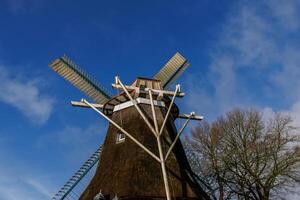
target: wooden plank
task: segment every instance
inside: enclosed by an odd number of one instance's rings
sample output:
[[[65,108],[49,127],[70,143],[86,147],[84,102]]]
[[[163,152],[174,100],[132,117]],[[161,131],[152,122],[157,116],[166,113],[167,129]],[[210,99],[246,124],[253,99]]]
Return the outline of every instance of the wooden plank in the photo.
[[[86,104],[86,103],[74,101],[71,101],[71,105],[75,107],[78,107],[89,108],[91,107]],[[103,105],[101,104],[92,104],[95,108],[102,109],[103,107]]]
[[[181,114],[176,118],[186,119],[190,118],[192,120],[199,120],[199,121],[204,119],[204,117],[202,116],[187,114]]]

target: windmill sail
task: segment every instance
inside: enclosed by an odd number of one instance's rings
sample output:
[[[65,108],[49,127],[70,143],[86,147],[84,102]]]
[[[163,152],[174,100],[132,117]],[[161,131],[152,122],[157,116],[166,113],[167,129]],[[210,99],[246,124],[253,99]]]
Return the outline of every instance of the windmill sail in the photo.
[[[89,174],[90,175],[94,173],[95,169],[96,163],[98,163],[101,154],[102,146],[100,146],[95,153],[92,154],[92,155],[80,168],[66,183],[55,195],[52,199],[52,200],[56,200],[73,199],[73,196],[77,196],[84,192],[80,190],[83,190],[77,185],[83,185],[87,181],[91,181],[89,180],[83,180],[89,178],[89,177],[85,175]],[[91,170],[94,168],[94,171]]]
[[[110,99],[112,95],[102,86],[94,79],[81,69],[73,62],[72,62],[68,57],[64,56],[57,59],[48,66],[54,70],[54,71],[67,80],[73,85],[84,93],[96,102],[96,103],[103,104]]]
[[[154,79],[161,80],[163,88],[168,88],[171,84],[177,80],[186,69],[189,65],[188,61],[179,53],[177,52],[165,65],[154,77]]]

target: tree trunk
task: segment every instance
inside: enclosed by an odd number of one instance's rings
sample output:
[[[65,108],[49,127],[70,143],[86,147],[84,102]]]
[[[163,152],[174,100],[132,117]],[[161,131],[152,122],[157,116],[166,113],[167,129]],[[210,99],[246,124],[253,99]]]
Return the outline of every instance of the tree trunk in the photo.
[[[219,200],[224,200],[224,187],[222,182],[219,176],[219,174],[217,180],[219,187]]]
[[[262,200],[269,200],[270,190],[265,190],[264,189],[263,194]]]

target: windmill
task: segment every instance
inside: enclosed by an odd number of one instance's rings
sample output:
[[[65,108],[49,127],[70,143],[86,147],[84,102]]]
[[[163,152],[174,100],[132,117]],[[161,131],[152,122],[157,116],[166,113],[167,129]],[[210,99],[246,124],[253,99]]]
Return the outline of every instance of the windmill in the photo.
[[[83,200],[91,200],[101,193],[107,199],[143,199],[147,200],[158,199],[210,199],[198,183],[197,178],[191,169],[179,138],[190,120],[202,120],[203,116],[198,116],[194,113],[186,114],[180,114],[174,99],[181,98],[185,95],[181,90],[180,85],[176,85],[175,91],[167,90],[189,66],[188,62],[180,53],[176,53],[152,79],[139,77],[130,85],[124,85],[120,77],[116,76],[112,88],[119,90],[119,95],[113,96],[99,83],[80,68],[66,56],[60,57],[49,65],[52,69],[92,99],[93,103],[83,99],[71,102],[72,106],[90,108],[109,122],[107,134],[102,148],[97,150],[94,159],[88,160],[78,172],[70,180],[71,182],[66,184],[61,191],[62,197],[74,186],[97,161],[101,150],[101,156],[94,176],[79,198]],[[177,131],[174,123],[175,119],[185,119],[183,126]]]

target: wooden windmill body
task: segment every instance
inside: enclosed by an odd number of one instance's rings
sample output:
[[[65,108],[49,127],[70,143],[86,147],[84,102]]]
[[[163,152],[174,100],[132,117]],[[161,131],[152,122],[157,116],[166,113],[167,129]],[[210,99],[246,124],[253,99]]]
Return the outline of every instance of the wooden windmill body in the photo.
[[[77,68],[72,67],[73,63],[64,58],[55,61],[50,67],[95,100],[96,104],[90,103],[84,99],[80,102],[73,102],[73,105],[78,106],[91,108],[110,122],[102,149],[101,157],[94,176],[90,183],[79,199],[84,200],[91,200],[101,191],[107,200],[116,197],[119,199],[147,199],[151,200],[160,199],[209,199],[196,180],[195,174],[191,170],[179,137],[183,130],[191,119],[200,120],[203,118],[193,113],[189,115],[180,115],[179,110],[174,101],[176,97],[182,97],[185,95],[180,91],[180,87],[178,84],[175,91],[165,90],[166,86],[172,83],[187,68],[188,63],[178,52],[153,79],[139,78],[130,86],[124,85],[117,76],[113,85],[113,88],[121,90],[120,94],[109,99],[103,96],[104,90],[96,84],[90,81],[84,80],[82,71]],[[177,118],[185,118],[186,120],[181,129],[177,132],[174,122]]]

